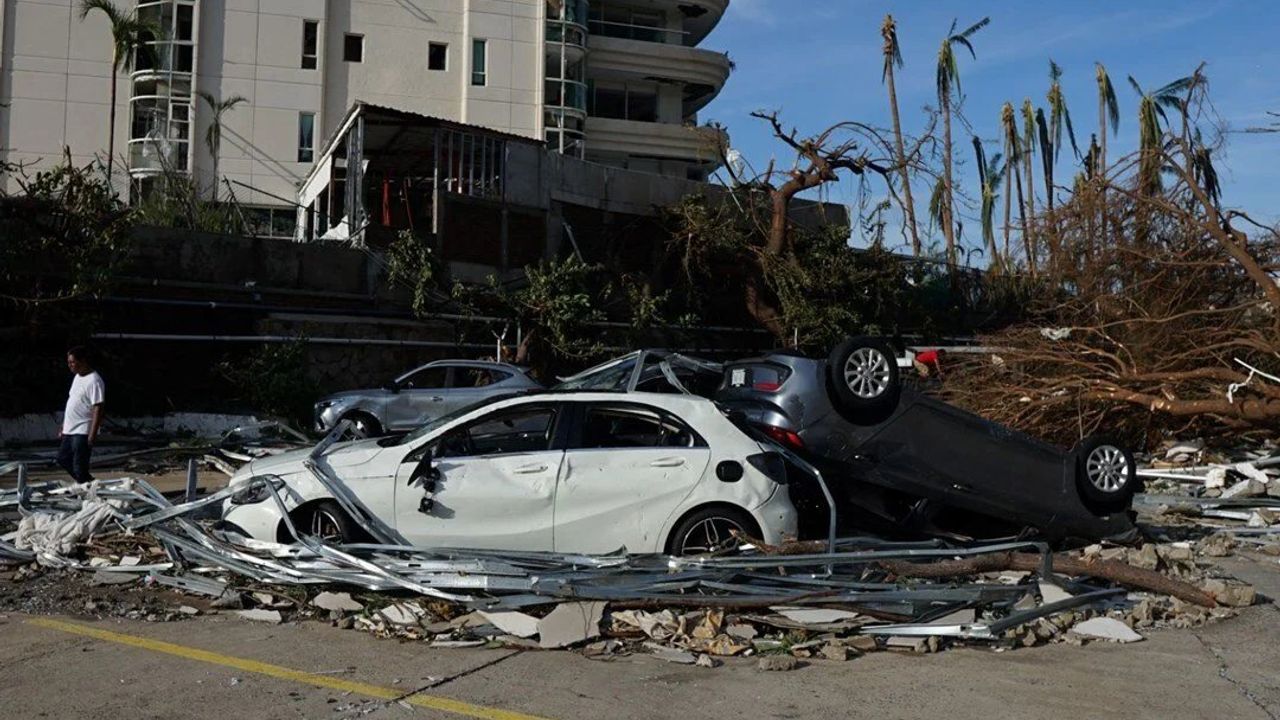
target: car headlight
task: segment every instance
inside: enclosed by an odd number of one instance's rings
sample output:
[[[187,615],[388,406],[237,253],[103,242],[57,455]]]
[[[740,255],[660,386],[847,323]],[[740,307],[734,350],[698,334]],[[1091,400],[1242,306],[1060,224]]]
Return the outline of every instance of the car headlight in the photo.
[[[230,504],[235,505],[257,504],[264,501],[272,496],[268,484],[278,491],[285,486],[285,482],[277,476],[272,475],[254,476],[246,481],[247,487],[233,494],[230,498]],[[260,480],[263,482],[255,482]]]

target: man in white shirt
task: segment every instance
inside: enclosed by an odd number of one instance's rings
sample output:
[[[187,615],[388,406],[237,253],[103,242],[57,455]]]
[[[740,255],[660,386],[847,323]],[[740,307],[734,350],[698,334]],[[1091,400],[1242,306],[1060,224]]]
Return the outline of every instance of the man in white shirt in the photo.
[[[92,481],[89,471],[90,454],[102,421],[105,396],[105,384],[101,376],[92,369],[87,348],[78,345],[67,352],[67,366],[74,374],[67,400],[61,432],[61,445],[57,461],[79,484]]]

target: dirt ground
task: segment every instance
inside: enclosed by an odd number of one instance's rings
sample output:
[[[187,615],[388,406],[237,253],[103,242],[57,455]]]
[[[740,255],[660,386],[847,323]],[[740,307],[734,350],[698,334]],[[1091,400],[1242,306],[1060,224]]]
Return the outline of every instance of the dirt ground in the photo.
[[[53,573],[35,580],[15,581],[0,573],[0,707],[7,718],[229,718],[481,717],[494,719],[604,717],[625,719],[681,716],[773,718],[836,717],[1058,718],[1063,717],[1280,718],[1280,606],[1280,565],[1272,557],[1239,555],[1221,559],[1223,569],[1254,585],[1265,598],[1236,617],[1194,629],[1146,631],[1147,640],[1127,646],[1096,642],[1080,647],[1062,644],[998,652],[983,648],[958,648],[927,656],[878,652],[845,662],[810,660],[791,672],[761,672],[751,658],[733,659],[714,669],[670,664],[644,653],[596,660],[574,651],[432,648],[420,643],[382,639],[315,621],[273,625],[253,623],[171,590],[93,586],[84,578]],[[191,618],[177,611],[183,605],[198,607],[204,614]],[[115,617],[126,609],[141,620]]]

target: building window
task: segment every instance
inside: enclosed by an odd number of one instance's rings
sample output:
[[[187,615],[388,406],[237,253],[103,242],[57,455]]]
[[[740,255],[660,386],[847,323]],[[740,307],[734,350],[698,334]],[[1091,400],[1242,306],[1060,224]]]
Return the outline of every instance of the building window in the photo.
[[[359,63],[363,62],[363,36],[358,34],[351,34],[349,33],[344,35],[344,61]]]
[[[483,39],[473,39],[472,52],[472,71],[471,84],[477,86],[486,86],[487,55],[487,41]]]
[[[297,212],[295,208],[287,207],[241,206],[241,210],[247,226],[246,229],[251,236],[282,239],[294,239],[297,228]]]
[[[447,44],[431,42],[428,46],[428,69],[434,71],[445,71],[447,68]]]
[[[303,23],[303,32],[301,66],[302,69],[316,69],[318,65],[318,21],[305,20]]]
[[[314,155],[314,128],[315,114],[304,112],[299,114],[298,157],[298,162],[302,162],[309,163],[313,161]]]
[[[598,85],[592,82],[589,87],[589,95],[588,114],[596,117],[644,122],[656,122],[658,118],[658,98],[655,86],[640,84]]]

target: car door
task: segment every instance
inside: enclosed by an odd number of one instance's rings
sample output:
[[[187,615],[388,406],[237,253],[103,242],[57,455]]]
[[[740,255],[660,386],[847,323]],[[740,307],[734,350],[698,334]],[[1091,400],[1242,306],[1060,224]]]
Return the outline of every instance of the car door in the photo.
[[[460,428],[452,429],[436,441],[406,456],[396,475],[395,512],[397,530],[413,544],[426,547],[460,547],[523,550],[552,550],[553,542],[554,496],[564,452],[551,443],[558,426],[559,405],[552,403],[512,405],[489,413]],[[431,450],[434,466],[440,472],[432,488],[413,487],[408,484],[421,456]],[[431,501],[425,505],[421,502],[425,496]]]
[[[417,369],[397,381],[398,390],[387,403],[388,429],[400,431],[414,428],[449,411],[447,400],[449,394],[448,381],[448,368],[444,366],[434,365]]]
[[[701,480],[709,463],[710,451],[703,439],[680,419],[663,410],[641,403],[576,403],[580,419],[567,446],[555,500],[555,550],[563,552],[609,552],[625,546],[631,552],[663,551],[664,538],[657,536],[665,522]]]

